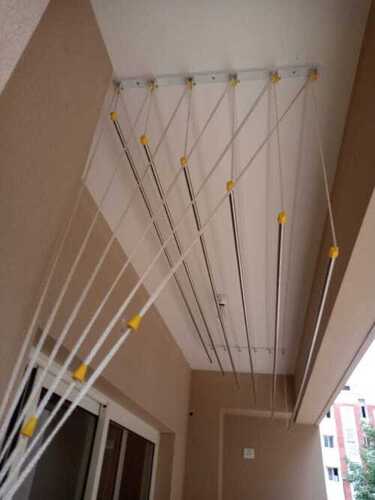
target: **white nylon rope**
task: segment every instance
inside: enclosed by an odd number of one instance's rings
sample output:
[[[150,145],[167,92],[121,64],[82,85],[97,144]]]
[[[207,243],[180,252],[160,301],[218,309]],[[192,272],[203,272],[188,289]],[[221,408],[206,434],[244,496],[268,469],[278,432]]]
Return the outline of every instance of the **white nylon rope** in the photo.
[[[212,110],[205,123],[202,129],[196,138],[187,155],[186,154],[187,160],[189,160],[199,143],[205,131],[215,115],[227,93],[229,88],[229,84],[227,84],[223,92],[219,98],[216,104]]]
[[[138,193],[138,189],[134,189],[133,193],[127,205],[121,215],[119,220],[114,228],[113,233],[104,250],[89,280],[81,294],[56,343],[49,357],[49,361],[47,366],[44,370],[38,383],[29,399],[31,401],[34,395],[40,388],[48,369],[55,358],[66,336],[84,301],[87,296],[96,277],[99,272],[104,261],[110,250],[113,243],[116,238],[125,217]],[[44,409],[62,377],[64,373],[90,331],[91,327],[99,315],[104,305],[102,303],[102,307],[98,308],[97,312],[80,338],[75,348],[70,354],[63,365],[61,373],[58,374],[51,387],[42,400],[43,406],[42,410]],[[1,451],[0,460],[2,459],[8,449],[11,442],[16,432],[18,427],[22,422],[28,410],[28,406],[25,406],[18,418],[17,423],[14,427],[13,432],[9,435],[7,446]],[[114,286],[109,290],[112,291],[125,271],[127,266],[123,268],[120,278],[115,281]],[[100,208],[109,189],[108,188],[98,208]],[[112,181],[117,171],[116,168],[111,180]],[[142,178],[144,178],[147,172],[144,172]],[[105,296],[108,298],[109,294]]]
[[[238,134],[246,122],[264,94],[268,87],[268,82],[264,87],[262,91],[257,98],[247,114],[244,118],[234,135],[228,143],[223,152],[215,163],[205,180],[196,194],[196,198],[200,194],[206,184],[220,163],[225,154],[230,147],[232,142]],[[149,229],[153,226],[153,220],[152,218],[149,226],[144,233],[146,234]],[[165,204],[166,197],[168,193],[167,192],[164,200],[162,206]],[[173,185],[173,181],[168,190],[169,192]],[[186,210],[193,204],[189,203]],[[180,219],[179,223],[183,221]],[[160,214],[161,208],[158,214]],[[213,116],[211,112],[211,117]]]
[[[85,395],[120,348],[132,331],[128,328],[110,350],[86,383],[83,386],[76,399],[71,404],[59,422],[41,446],[18,478],[6,493],[5,500],[10,500],[17,489],[34,467],[54,437]],[[209,224],[226,200],[230,193],[226,192],[222,197],[190,245],[158,286],[140,311],[138,316],[143,317],[158,297],[170,279],[205,231]],[[266,137],[258,147],[238,176],[235,180],[236,186],[248,170],[275,130],[274,126]],[[146,272],[133,290],[134,295],[141,285],[141,281],[147,277],[147,273],[151,270],[154,264],[163,251],[162,247],[146,271]],[[290,103],[280,118],[280,122],[282,121],[306,86],[305,82]],[[121,317],[124,311],[123,305],[111,321],[103,335],[104,335],[109,328],[114,326]],[[177,228],[175,228],[170,235],[163,246],[165,246],[172,237]],[[23,463],[27,455],[26,453],[21,460]],[[87,362],[90,355],[86,359]]]
[[[187,114],[186,125],[184,143],[183,156],[187,157],[187,152],[189,139],[189,135],[191,119],[192,105],[192,89],[193,88],[189,89],[188,100],[188,105]],[[188,90],[188,86],[187,85],[186,90],[187,91]]]
[[[237,113],[236,90],[237,86],[237,82],[233,86],[231,95],[232,97],[232,133],[233,135],[237,126],[238,118]],[[231,156],[231,174],[230,178],[233,179],[236,175],[236,145],[234,141],[232,145]]]
[[[24,374],[13,401],[13,405],[9,410],[6,420],[9,422],[19,399],[29,379],[32,370],[37,363],[37,359],[55,319],[57,313],[61,304],[85,249],[100,214],[104,202],[109,192],[116,175],[119,167],[116,167],[111,176],[108,184],[101,199],[91,223],[69,272],[61,289],[55,304],[46,323],[30,361]],[[0,455],[0,462],[8,449],[17,431],[18,427],[22,422],[25,415],[28,410],[29,403],[27,403],[18,417],[14,427],[7,439],[7,443],[3,448]],[[58,339],[50,356],[47,365],[43,371],[42,377],[29,398],[30,403],[40,387],[46,375],[61,344]],[[4,424],[1,429],[1,435],[6,432],[6,428]]]
[[[82,292],[80,297],[54,347],[49,359],[51,364],[63,342],[87,295],[114,241],[125,217],[138,193],[138,189],[135,189],[127,205],[114,229],[112,236],[108,242],[85,288]],[[99,307],[82,334],[75,347],[70,353],[63,366],[60,372],[56,377],[52,385],[43,398],[41,404],[41,411],[44,409],[55,390],[63,375],[70,365],[82,344],[87,337],[94,323],[99,315],[112,292],[120,280],[130,263],[130,259],[127,259],[115,281],[108,291]],[[166,130],[169,128],[182,102],[181,97],[167,125]],[[24,407],[23,412],[19,415],[17,423],[21,424],[24,417],[27,412],[28,408]],[[9,443],[6,450],[3,450],[2,456],[4,456],[16,432],[17,424],[13,431],[13,435],[9,436]],[[43,375],[38,385],[34,388],[34,392],[38,391],[42,384],[44,378]],[[144,104],[143,103],[137,116],[136,122],[141,115]],[[141,178],[142,181],[147,173],[149,165]],[[133,132],[134,132],[134,125],[130,125]],[[127,113],[125,103],[123,105]],[[47,369],[42,373],[45,375]],[[166,134],[163,134],[164,138]]]
[[[145,120],[143,135],[147,135],[148,127],[149,123],[150,115],[151,110],[154,91],[154,84],[151,83],[149,88],[148,101],[148,105]]]
[[[155,159],[160,147],[163,142],[174,119],[179,109],[181,104],[185,97],[187,93],[187,88],[185,88],[176,105],[174,111],[173,111],[169,120],[157,144],[153,153],[153,158]]]
[[[92,167],[93,161],[96,155],[98,146],[104,131],[103,121],[95,144],[92,150],[92,153],[88,160],[82,176],[81,184],[71,215],[65,228],[47,277],[44,287],[26,334],[20,351],[12,372],[7,388],[0,407],[0,423],[6,409],[9,399],[19,375],[23,364],[26,353],[33,336],[36,323],[38,320],[41,309],[43,305],[63,249],[65,242],[70,230],[83,194],[84,184]],[[10,407],[3,423],[0,429],[0,443],[2,443],[8,426],[16,406],[28,380],[33,367],[30,362],[30,368],[28,367],[13,399],[13,403]],[[110,107],[114,103],[115,96],[113,96],[110,102]],[[103,113],[104,104],[102,110]]]
[[[284,184],[282,164],[281,146],[280,141],[280,132],[279,125],[276,129],[277,148],[278,164],[280,191],[280,195],[281,211],[285,210],[284,188]],[[278,122],[279,113],[278,110],[277,85],[278,85],[276,82],[273,86],[274,105],[275,111],[275,120],[277,124]]]
[[[302,122],[299,137],[299,144],[298,163],[293,192],[293,199],[291,212],[292,216],[291,219],[289,240],[291,243],[291,247],[288,253],[285,275],[286,277],[286,284],[284,300],[284,305],[283,328],[282,332],[286,332],[286,322],[288,307],[289,305],[290,273],[295,245],[296,243],[294,239],[296,215],[297,213],[297,198],[299,190],[300,177],[302,168],[303,158],[303,145],[306,122],[305,114],[306,108],[306,98],[307,92],[305,89],[304,97],[304,101],[302,115]]]
[[[214,172],[219,165],[221,160],[224,156],[229,147],[244,125],[257,105],[267,89],[268,85],[267,83],[251,107],[235,134],[224,149],[223,153],[215,163],[210,172],[200,187],[196,194],[196,198],[198,197]],[[114,283],[102,302],[89,324],[86,328],[82,336],[85,337],[97,317],[104,306],[106,301],[117,283],[126,269],[130,261],[128,258]],[[131,256],[135,255],[138,247],[142,242],[148,232],[153,226],[154,220],[160,215],[163,206],[166,201],[167,194],[168,194],[175,183],[172,182],[166,194],[161,208],[150,221],[149,225],[146,229],[132,253]],[[185,209],[188,210],[192,204],[191,201]],[[176,227],[182,222],[181,218]],[[76,353],[75,349],[72,355]]]
[[[327,202],[330,224],[332,235],[333,242],[334,246],[337,246],[337,239],[334,221],[332,206],[331,202],[329,185],[327,171],[327,167],[323,147],[321,135],[320,130],[320,125],[319,112],[318,105],[314,89],[314,85],[310,85],[313,101],[315,130],[319,148],[319,151],[323,176],[325,193]]]

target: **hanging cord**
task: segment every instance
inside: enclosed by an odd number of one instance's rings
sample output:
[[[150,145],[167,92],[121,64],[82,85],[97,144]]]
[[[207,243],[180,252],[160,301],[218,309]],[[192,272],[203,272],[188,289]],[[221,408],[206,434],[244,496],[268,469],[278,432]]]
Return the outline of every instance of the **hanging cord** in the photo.
[[[161,135],[153,154],[153,158],[155,159],[160,148],[172,123],[173,122],[182,102],[187,94],[187,88],[184,88],[184,90],[182,94],[175,107],[165,128]]]
[[[36,363],[45,341],[52,326],[57,313],[72,279],[79,262],[86,247],[100,213],[101,209],[114,180],[119,167],[114,170],[103,194],[94,216],[69,272],[64,282],[54,306],[50,314],[30,360],[18,388],[12,403],[8,411],[7,416],[0,430],[1,435],[3,436],[17,405],[19,399],[29,379],[32,370]],[[42,383],[62,341],[60,337],[56,343],[46,366],[43,370],[40,379],[33,389],[32,393],[17,419],[17,422],[9,436],[7,437],[7,441],[0,454],[0,462],[5,455],[16,433],[18,428],[27,412],[31,401],[38,388]],[[94,157],[92,155],[91,160],[90,168],[93,163]],[[99,150],[95,147],[95,153]],[[100,140],[103,136],[99,135]]]
[[[280,191],[280,196],[281,210],[285,210],[284,187],[283,172],[282,165],[281,146],[280,139],[279,116],[278,108],[277,85],[277,81],[272,87],[273,89],[274,102],[275,114],[275,120],[277,124],[276,131],[277,146],[278,164]]]
[[[232,128],[231,133],[233,135],[237,127],[238,118],[237,113],[236,90],[239,81],[236,76],[233,76],[230,81],[230,83],[232,90],[231,94],[232,102]],[[235,140],[232,144],[231,153],[231,174],[230,178],[233,179],[236,175],[236,151],[237,153],[236,147]]]
[[[224,89],[224,90],[211,112],[204,125],[202,129],[195,140],[189,151],[187,155],[187,160],[189,160],[199,143],[208,126],[212,120],[226,95],[230,87],[228,83]]]
[[[147,137],[147,134],[149,123],[150,116],[153,98],[155,88],[156,90],[156,86],[155,82],[150,82],[148,86],[149,91],[148,96],[148,105],[145,120],[143,135]]]
[[[34,330],[39,317],[40,312],[43,305],[58,263],[60,259],[65,243],[78,209],[84,190],[84,186],[92,167],[93,161],[96,155],[104,130],[104,120],[96,137],[94,146],[84,169],[81,180],[81,184],[68,222],[64,229],[54,257],[51,264],[43,290],[21,347],[2,401],[0,409],[0,423],[4,414],[11,395],[23,364],[26,353],[34,334]],[[19,398],[24,388],[23,379],[13,399],[13,403],[9,409],[6,417],[0,431],[1,436],[0,441],[0,445],[5,435],[5,430],[8,426],[9,422]],[[106,114],[107,105],[104,101],[101,112],[101,116]],[[110,101],[110,106],[111,109],[116,97],[116,93],[114,93]],[[31,373],[31,369],[27,370]]]
[[[318,143],[322,170],[324,182],[324,186],[328,209],[331,230],[334,247],[338,245],[335,227],[332,207],[330,193],[327,171],[327,167],[323,148],[321,135],[320,130],[320,126],[319,111],[318,106],[317,99],[315,94],[314,85],[309,85],[313,101],[314,116],[315,130]],[[310,76],[310,82],[313,83],[318,78],[313,76],[314,74],[313,72]]]
[[[9,500],[36,464],[54,437],[67,419],[72,413],[82,399],[84,397],[113,357],[126,340],[132,330],[137,330],[140,322],[142,318],[158,297],[169,280],[194,246],[199,240],[200,236],[204,233],[212,219],[226,200],[229,195],[228,191],[221,199],[209,216],[199,233],[176,263],[174,267],[165,277],[136,316],[128,323],[128,328],[110,350],[86,383],[82,385],[81,389],[66,412],[23,470],[18,478],[9,478],[6,483],[1,488],[1,494],[5,493],[5,499]],[[272,135],[275,129],[273,128],[258,147],[235,180],[238,185],[266,143]],[[281,116],[280,121],[284,118],[295,102],[305,87],[305,83],[297,93]],[[108,326],[106,330],[117,322],[118,318],[123,314],[123,305]],[[24,454],[18,466],[19,468],[25,460],[33,446],[29,446],[28,452]],[[55,415],[55,408],[43,426],[43,430]],[[74,388],[74,383],[68,387],[68,393],[70,394]],[[131,294],[134,294],[141,285],[139,282]],[[166,240],[164,246],[168,243],[173,235],[172,233]],[[150,265],[151,267],[156,261],[157,255]],[[42,436],[42,430],[41,428],[37,436]],[[160,257],[162,249],[156,254]],[[66,399],[66,392],[61,400]],[[142,277],[145,279],[146,275]],[[36,439],[32,441],[35,443]]]
[[[188,144],[191,119],[192,105],[192,93],[194,82],[191,80],[187,81],[186,90],[187,92],[189,89],[188,98],[188,105],[187,114],[186,125],[185,134],[184,145],[183,156],[186,157],[187,155]]]

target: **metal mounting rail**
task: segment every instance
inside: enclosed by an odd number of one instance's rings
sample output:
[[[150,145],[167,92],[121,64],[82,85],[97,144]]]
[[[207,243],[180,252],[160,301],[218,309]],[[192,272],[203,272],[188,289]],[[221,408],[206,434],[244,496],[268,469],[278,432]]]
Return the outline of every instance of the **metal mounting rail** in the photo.
[[[269,79],[270,74],[276,71],[282,79],[301,78],[307,78],[312,69],[321,70],[318,64],[305,64],[303,65],[298,65],[275,67],[242,69],[238,70],[197,72],[181,74],[153,75],[123,79],[119,78],[116,82],[121,89],[132,88],[147,88],[152,83],[158,87],[186,85],[187,80],[193,80],[194,85],[218,83],[226,83],[235,75],[238,80],[242,82],[247,81],[252,81],[265,80]]]

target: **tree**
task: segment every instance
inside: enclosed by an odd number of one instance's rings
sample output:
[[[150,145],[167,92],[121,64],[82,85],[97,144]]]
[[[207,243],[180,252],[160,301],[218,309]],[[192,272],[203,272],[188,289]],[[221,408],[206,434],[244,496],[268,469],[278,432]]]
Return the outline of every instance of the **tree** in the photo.
[[[348,461],[348,474],[346,479],[353,485],[356,500],[375,500],[375,428],[367,424],[363,424],[363,433],[365,437],[365,443],[361,449],[361,457],[362,463],[360,464]]]

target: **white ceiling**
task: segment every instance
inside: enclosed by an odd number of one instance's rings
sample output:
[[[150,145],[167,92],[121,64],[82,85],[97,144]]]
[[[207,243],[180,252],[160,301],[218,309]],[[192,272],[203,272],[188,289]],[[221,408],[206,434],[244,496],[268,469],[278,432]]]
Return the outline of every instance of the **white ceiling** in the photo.
[[[323,68],[321,78],[315,85],[321,111],[321,125],[330,179],[334,173],[357,60],[370,2],[366,0],[222,1],[116,1],[91,0],[117,76],[124,78],[199,71],[268,67],[316,62]],[[282,295],[281,346],[283,350],[278,367],[279,372],[292,373],[326,211],[318,153],[313,129],[311,99],[302,96],[281,127],[281,143],[286,207],[288,214]],[[271,372],[274,312],[277,229],[276,216],[280,207],[276,141],[272,140],[238,187],[239,226],[242,242],[247,297],[251,320],[252,345],[257,348],[255,362],[256,372]],[[241,347],[232,351],[238,371],[249,371],[246,344],[228,205],[226,204],[215,219],[206,237],[218,290],[228,296],[226,319],[231,345]],[[121,149],[110,122],[106,116],[105,134],[88,182],[94,197],[99,201],[113,169],[119,168],[116,179],[103,206],[103,213],[113,228],[135,185],[126,162],[121,159]],[[156,304],[192,368],[217,369],[217,365],[209,365],[172,279]],[[226,99],[191,160],[190,170],[196,190],[230,137],[231,103]],[[273,104],[268,93],[236,141],[236,168],[240,171],[275,119]],[[187,106],[184,102],[158,155],[156,163],[165,189],[179,167],[178,159],[183,151]],[[200,249],[197,245],[188,258],[200,298],[225,367],[229,370],[228,356],[221,348],[223,341]],[[183,89],[179,87],[158,88],[154,95],[148,131],[153,149]],[[194,90],[190,143],[196,136],[223,89],[221,84],[197,86]],[[148,215],[139,198],[121,228],[119,238],[128,256],[148,223]],[[199,206],[203,222],[225,191],[225,184],[230,176],[230,153],[200,197]],[[242,82],[237,89],[238,118],[243,117],[265,82]],[[152,233],[132,263],[140,275],[160,247]],[[182,175],[169,203],[176,221],[189,201]],[[302,84],[299,79],[281,81],[278,85],[280,114]],[[133,121],[145,94],[144,89],[127,90],[123,96]],[[185,249],[196,232],[191,213],[182,226],[179,234]],[[161,260],[145,284],[151,292],[168,269],[165,260]],[[134,140],[131,146],[140,173],[145,169],[145,160]],[[127,138],[132,139],[127,118],[120,105],[120,121]],[[159,205],[150,176],[145,185],[155,208]],[[179,275],[187,294],[191,298],[185,275],[180,269]],[[141,120],[136,135],[141,135],[145,120]]]

